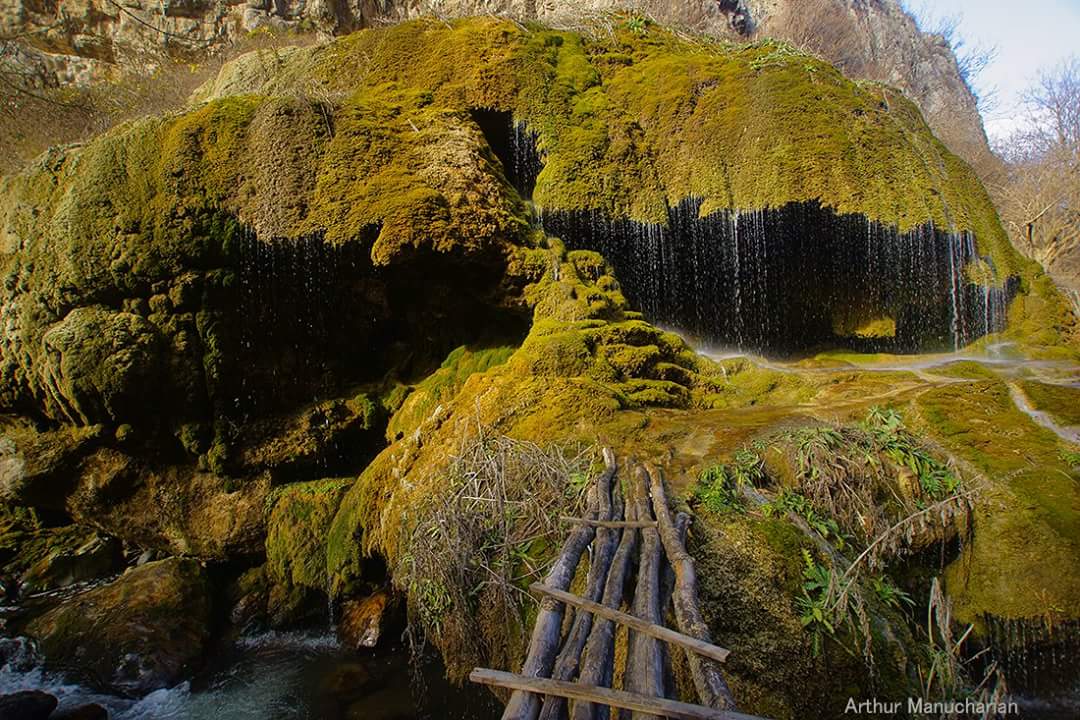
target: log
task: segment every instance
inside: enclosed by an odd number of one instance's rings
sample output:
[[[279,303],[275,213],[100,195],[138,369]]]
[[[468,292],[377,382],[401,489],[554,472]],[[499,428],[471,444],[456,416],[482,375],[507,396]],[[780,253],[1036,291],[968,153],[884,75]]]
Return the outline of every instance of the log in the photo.
[[[560,642],[565,606],[548,597],[541,603],[534,626],[526,658],[522,670],[522,675],[529,677],[548,677],[552,670]],[[595,535],[592,527],[578,526],[571,533],[564,544],[561,554],[547,575],[545,582],[561,589],[568,588],[574,577],[582,555]],[[511,697],[502,716],[503,720],[537,720],[541,705],[541,698],[528,692],[517,691]],[[599,504],[597,488],[598,483],[590,488],[587,505],[589,515],[595,515]],[[614,466],[609,466],[603,474],[609,476],[614,474]]]
[[[736,712],[719,710],[662,698],[652,697],[601,687],[542,678],[528,677],[489,669],[477,668],[470,675],[470,680],[474,683],[536,693],[545,693],[579,701],[577,705],[598,703],[611,707],[681,720],[764,720],[757,717]]]
[[[529,586],[532,592],[554,598],[568,605],[572,605],[605,620],[624,625],[640,633],[648,635],[658,640],[672,644],[723,663],[731,654],[728,650],[668,628],[661,624],[656,624],[635,616],[586,599],[568,592],[553,588],[541,583],[534,583]]]
[[[579,672],[579,682],[590,685],[605,685],[611,683],[614,670],[614,636],[615,624],[598,612],[593,613],[602,617],[599,622],[595,621],[583,652]],[[636,550],[639,532],[635,529],[629,528],[623,531],[605,583],[602,605],[605,609],[616,610],[621,606],[626,579]],[[606,720],[610,709],[606,706],[597,706],[590,702],[577,702],[572,709],[571,716],[573,720]],[[631,521],[637,517],[632,482],[627,487],[624,512],[626,518]]]
[[[597,528],[623,529],[628,528],[635,528],[637,529],[650,527],[655,528],[658,524],[654,521],[614,521],[592,520],[566,516],[562,516],[560,520],[567,523],[576,524],[582,524]]]
[[[620,532],[600,525],[593,544],[593,551],[586,582],[585,597],[591,601],[601,600],[611,562],[618,545]],[[582,652],[592,627],[593,614],[585,612],[575,612],[573,622],[557,658],[550,678],[557,680],[569,680],[577,675]],[[621,518],[623,511],[618,482],[611,484],[613,476],[606,477],[607,483],[599,485],[600,501],[600,519]],[[560,696],[546,696],[539,716],[540,720],[560,720],[566,716],[566,699]]]
[[[654,509],[659,525],[659,533],[668,558],[674,570],[676,579],[673,598],[677,624],[681,632],[704,642],[711,642],[708,628],[701,615],[698,605],[696,571],[693,560],[678,536],[678,532],[672,519],[660,473],[654,466],[646,465]],[[717,663],[712,659],[688,652],[687,659],[701,703],[709,707],[724,710],[734,710],[737,706]]]
[[[663,558],[660,537],[656,528],[644,528],[642,533],[637,580],[632,613],[652,626],[662,626],[660,601],[660,576]],[[652,633],[634,631],[629,638],[628,671],[625,689],[631,692],[652,697],[665,697],[662,646]],[[648,476],[644,468],[638,465],[634,474],[635,492],[639,518],[649,517]],[[634,720],[660,720],[658,715],[635,711],[632,716]]]
[[[661,607],[662,617],[666,618],[667,609],[672,599],[675,583],[675,571],[665,553],[665,560],[661,586]],[[692,519],[688,513],[679,512],[675,519],[676,530],[680,541],[684,545]]]
[[[661,583],[661,597],[660,601],[661,615],[666,625],[669,616],[675,581],[675,572],[665,554]],[[671,658],[671,648],[664,644],[662,648],[662,655],[666,693],[665,696],[672,699],[678,699],[676,684]],[[684,546],[691,519],[690,514],[679,512],[675,519],[676,529],[680,540]]]

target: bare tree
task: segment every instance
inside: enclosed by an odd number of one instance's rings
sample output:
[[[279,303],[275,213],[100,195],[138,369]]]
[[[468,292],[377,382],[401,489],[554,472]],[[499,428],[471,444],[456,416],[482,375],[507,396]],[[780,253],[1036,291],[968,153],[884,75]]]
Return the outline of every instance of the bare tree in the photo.
[[[1025,95],[1026,124],[998,146],[998,151],[1006,162],[1006,176],[1000,187],[995,188],[999,207],[1016,244],[1053,274],[1080,279],[1080,58],[1073,57],[1042,73]]]

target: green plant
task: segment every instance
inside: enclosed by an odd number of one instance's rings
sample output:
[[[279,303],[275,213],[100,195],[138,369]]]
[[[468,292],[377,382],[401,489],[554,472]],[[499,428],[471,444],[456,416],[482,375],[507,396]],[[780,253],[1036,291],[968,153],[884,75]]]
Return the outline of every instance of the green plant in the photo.
[[[839,550],[843,551],[848,545],[850,538],[842,532],[837,522],[832,518],[818,513],[813,507],[809,499],[798,493],[785,489],[772,501],[764,504],[761,508],[762,512],[768,517],[780,516],[789,512],[793,512],[803,518],[812,529],[835,546]]]
[[[729,467],[725,465],[717,465],[704,469],[700,475],[694,494],[695,498],[709,510],[718,513],[735,511],[740,513],[745,510],[740,492],[731,474]]]
[[[955,494],[960,488],[960,478],[947,466],[930,455],[904,428],[902,417],[895,409],[874,406],[869,412],[863,426],[884,455],[898,465],[911,471],[918,479],[921,487],[931,500],[937,501]]]
[[[831,569],[817,563],[805,548],[803,554],[804,561],[802,595],[796,599],[796,605],[799,612],[801,625],[810,633],[814,657],[820,655],[825,636],[835,636],[836,628],[836,607],[834,601],[836,586],[836,577]]]
[[[881,575],[877,577],[871,578],[870,584],[875,593],[883,604],[898,609],[902,609],[905,604],[910,607],[915,605],[913,598],[906,592],[896,586],[888,576]]]
[[[1080,467],[1080,451],[1075,451],[1066,449],[1062,449],[1059,456],[1062,461],[1073,468]]]
[[[750,446],[737,451],[732,463],[714,465],[702,471],[695,492],[695,497],[709,509],[715,512],[737,511],[741,512],[745,510],[740,490],[744,487],[753,487],[765,479],[764,462],[758,451]]]
[[[823,426],[804,428],[797,430],[794,438],[797,444],[798,469],[800,474],[815,481],[820,475],[821,469],[818,463],[814,462],[815,454],[821,452],[830,453],[838,449],[843,445],[844,439],[842,432],[836,428]]]
[[[627,29],[638,35],[644,36],[648,31],[651,21],[646,17],[642,15],[633,15],[628,17],[625,24]]]

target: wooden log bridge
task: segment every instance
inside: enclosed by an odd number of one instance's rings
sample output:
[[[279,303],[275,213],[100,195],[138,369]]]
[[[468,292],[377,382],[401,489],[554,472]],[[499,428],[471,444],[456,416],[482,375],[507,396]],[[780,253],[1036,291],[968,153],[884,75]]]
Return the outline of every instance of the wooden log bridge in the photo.
[[[562,551],[543,582],[530,585],[541,601],[521,674],[478,668],[470,674],[471,682],[513,690],[502,720],[606,720],[616,717],[650,720],[662,718],[749,720],[753,717],[739,712],[720,669],[730,652],[713,644],[699,610],[695,566],[684,545],[690,517],[685,514],[671,515],[661,474],[652,465],[636,465],[628,477],[621,477],[612,451],[604,449],[605,469],[588,492],[585,518],[562,517],[570,529]],[[678,701],[671,661],[673,653],[682,653],[697,696],[697,704]],[[616,626],[627,628],[625,661],[617,668]],[[587,550],[589,557],[581,595],[569,592]],[[674,618],[675,628],[664,625],[668,617]]]

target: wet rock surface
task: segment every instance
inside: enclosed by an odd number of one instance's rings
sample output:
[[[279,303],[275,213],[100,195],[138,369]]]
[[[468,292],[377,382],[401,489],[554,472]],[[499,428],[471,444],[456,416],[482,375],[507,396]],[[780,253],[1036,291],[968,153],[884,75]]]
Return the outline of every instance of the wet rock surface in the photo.
[[[390,593],[384,590],[359,600],[349,600],[342,604],[341,615],[338,625],[338,634],[344,646],[356,649],[376,647],[389,621],[388,615],[393,611],[393,599]]]
[[[51,695],[38,691],[24,691],[6,695],[0,695],[0,720],[47,720],[58,703],[57,699]]]
[[[91,674],[95,683],[104,689],[127,694],[140,694],[176,684],[196,669],[208,645],[212,623],[209,585],[204,569],[194,560],[170,559],[151,563],[130,570],[113,582],[75,596],[30,622],[25,632],[36,640],[47,663],[62,667],[79,668]]]

